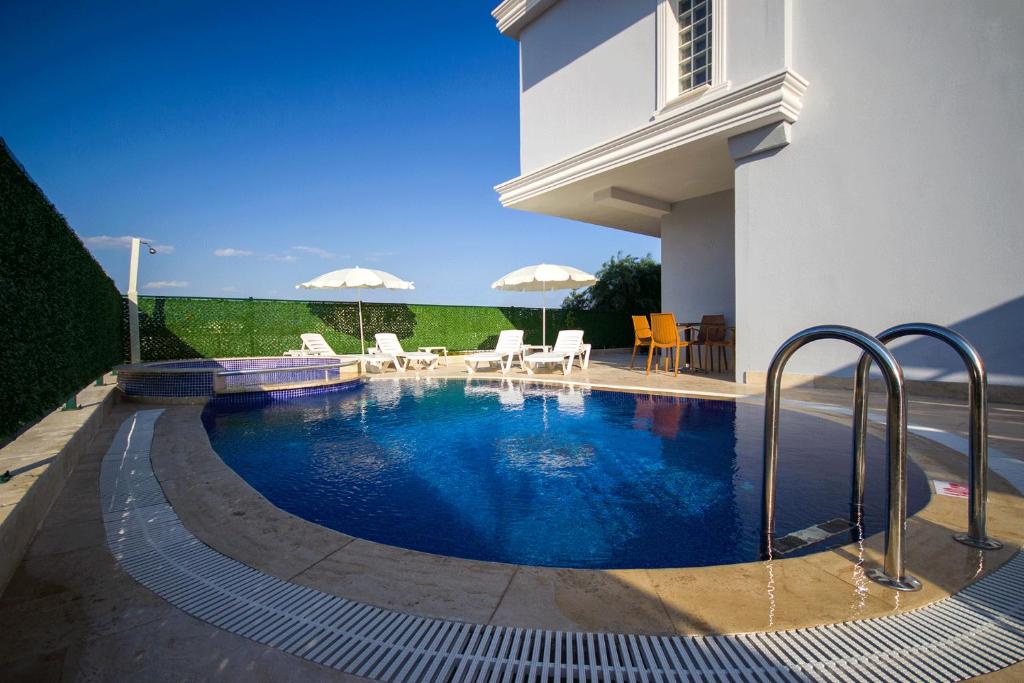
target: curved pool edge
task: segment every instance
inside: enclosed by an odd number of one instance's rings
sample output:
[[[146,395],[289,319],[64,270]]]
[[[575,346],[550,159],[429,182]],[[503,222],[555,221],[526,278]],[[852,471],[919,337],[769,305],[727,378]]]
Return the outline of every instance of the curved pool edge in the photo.
[[[449,371],[443,374],[422,374],[415,372],[406,374],[365,375],[366,382],[395,381],[405,382],[439,380],[443,379],[454,380],[494,382],[514,382],[553,385],[623,393],[728,400],[732,399],[736,400],[756,398],[756,393],[737,393],[682,389],[672,389],[660,387],[646,387],[638,385],[625,385],[569,379],[565,376],[541,375],[507,375],[475,373],[471,375]]]
[[[864,579],[863,570],[881,561],[883,534],[868,537],[862,549],[852,544],[799,557],[773,561],[677,569],[558,569],[478,561],[437,555],[357,539],[297,517],[272,505],[227,466],[211,447],[197,409],[170,409],[159,422],[153,450],[154,468],[169,499],[198,537],[215,549],[273,575],[340,596],[424,616],[540,628],[571,628],[619,632],[700,634],[777,630],[870,618],[918,607],[948,596],[1008,561],[1024,538],[1007,525],[989,522],[993,534],[1009,542],[1005,550],[984,555],[950,540],[966,519],[962,502],[936,496],[908,522],[908,568],[913,572],[930,557],[943,556],[949,571],[928,570],[921,593],[898,595]],[[963,459],[944,446],[912,435],[912,453],[929,478],[954,476]],[[993,517],[1010,518],[1024,510],[1024,503],[1009,483],[993,476]],[[182,448],[164,448],[166,436],[174,443],[190,442],[188,459],[181,459]],[[196,472],[194,477],[182,477],[181,472]]]
[[[390,680],[475,680],[479,677],[524,674],[598,680],[610,675],[687,681],[694,675],[782,680],[832,678],[839,672],[882,680],[958,680],[1012,666],[1024,658],[1024,561],[1019,557],[954,596],[939,603],[880,618],[791,631],[702,637],[611,634],[589,631],[557,632],[425,618],[339,598],[257,572],[203,544],[184,526],[168,502],[150,466],[153,423],[163,411],[141,411],[128,419],[114,438],[100,469],[101,497],[109,547],[128,574],[188,614],[220,628],[317,663],[360,676]]]

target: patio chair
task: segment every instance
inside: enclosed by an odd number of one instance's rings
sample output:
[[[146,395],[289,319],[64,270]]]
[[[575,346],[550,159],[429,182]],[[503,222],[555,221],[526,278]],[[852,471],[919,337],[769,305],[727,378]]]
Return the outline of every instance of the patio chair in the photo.
[[[524,332],[521,330],[504,330],[500,332],[494,351],[481,351],[467,355],[465,359],[467,372],[471,374],[477,371],[480,363],[499,363],[502,374],[506,374],[511,368],[514,358],[518,355],[521,360]]]
[[[735,334],[734,328],[727,327],[725,315],[720,314],[702,316],[696,339],[694,343],[695,353],[700,354],[703,350],[702,366],[713,371],[715,367],[715,355],[719,358],[718,370],[728,370],[728,363],[727,350],[734,348]],[[733,339],[727,339],[729,331],[732,331]]]
[[[665,372],[668,372],[669,358],[670,354],[674,351],[675,355],[675,376],[678,372],[681,351],[694,344],[695,342],[681,338],[674,314],[670,313],[651,313],[650,318],[651,322],[652,334],[646,372],[650,374],[651,365],[655,351],[661,349],[667,349],[670,353],[665,355]],[[657,372],[657,363],[654,368]]]
[[[535,365],[555,363],[561,364],[564,375],[569,375],[576,358],[584,353],[583,342],[583,330],[561,330],[551,351],[526,355],[521,363],[528,374],[534,374]],[[581,364],[587,362],[581,360]]]
[[[377,347],[382,354],[388,355],[394,358],[396,367],[399,372],[405,372],[410,365],[422,363],[428,369],[436,369],[438,362],[439,356],[433,353],[420,351],[408,352],[404,351],[396,335],[392,333],[376,333],[375,338]]]
[[[632,319],[635,337],[630,366],[630,370],[634,367],[634,363],[638,348],[642,346],[650,346],[652,334],[650,324],[646,315],[633,315]]]

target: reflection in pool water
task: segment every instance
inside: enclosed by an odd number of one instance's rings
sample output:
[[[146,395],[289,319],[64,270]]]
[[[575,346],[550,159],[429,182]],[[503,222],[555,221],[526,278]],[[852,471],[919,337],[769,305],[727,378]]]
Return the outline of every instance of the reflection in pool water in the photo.
[[[212,445],[229,465],[275,505],[306,519],[358,537],[417,550],[467,558],[544,566],[620,568],[697,566],[757,560],[760,505],[762,407],[730,401],[650,396],[508,381],[480,380],[378,380],[359,390],[290,400],[252,409],[211,405],[203,415]],[[777,524],[780,535],[849,514],[850,428],[807,414],[782,412]],[[869,446],[866,533],[881,531],[884,508],[884,456],[881,441]],[[928,488],[922,471],[910,465],[910,514],[928,502]]]

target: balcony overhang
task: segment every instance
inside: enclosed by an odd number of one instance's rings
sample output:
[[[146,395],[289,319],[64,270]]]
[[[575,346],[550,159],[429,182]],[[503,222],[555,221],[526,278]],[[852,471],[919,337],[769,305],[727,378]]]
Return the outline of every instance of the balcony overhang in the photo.
[[[496,186],[500,201],[504,207],[563,217],[655,236],[660,235],[661,216],[671,210],[672,203],[732,188],[734,184],[735,143],[731,154],[729,140],[755,130],[784,124],[785,133],[772,143],[776,148],[788,143],[788,127],[798,119],[807,82],[793,71],[783,70],[684,109],[665,113],[646,125],[627,134]]]
[[[498,30],[504,35],[518,40],[519,33],[532,21],[557,2],[557,0],[504,0],[492,11],[492,15],[496,21]]]

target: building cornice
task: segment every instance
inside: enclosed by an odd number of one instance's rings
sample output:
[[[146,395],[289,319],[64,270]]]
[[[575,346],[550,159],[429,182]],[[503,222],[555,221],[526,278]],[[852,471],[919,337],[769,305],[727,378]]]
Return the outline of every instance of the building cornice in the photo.
[[[510,206],[547,192],[695,141],[717,136],[723,139],[764,126],[779,122],[794,123],[799,115],[808,82],[792,70],[782,70],[708,100],[701,100],[686,108],[660,118],[638,129],[607,142],[496,186],[502,206]]]
[[[514,39],[518,39],[519,34],[524,27],[554,4],[558,0],[504,0],[491,13],[496,21],[499,32]]]

